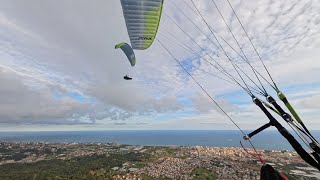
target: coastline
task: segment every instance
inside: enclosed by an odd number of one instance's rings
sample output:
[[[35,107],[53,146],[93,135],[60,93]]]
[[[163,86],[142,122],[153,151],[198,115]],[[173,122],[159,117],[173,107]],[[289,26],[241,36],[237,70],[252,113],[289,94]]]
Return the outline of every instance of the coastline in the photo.
[[[68,143],[28,142],[0,142],[0,156],[2,159],[0,163],[0,177],[14,177],[24,172],[26,176],[31,177],[45,173],[45,177],[57,176],[62,178],[69,177],[83,178],[85,179],[90,177],[95,178],[102,176],[111,179],[118,179],[133,178],[148,179],[162,178],[192,179],[195,175],[215,177],[221,179],[225,178],[248,179],[258,179],[261,165],[257,160],[245,152],[242,148],[232,147],[184,146],[157,146],[127,145],[115,143]],[[266,161],[293,178],[303,177],[307,177],[311,179],[320,179],[320,175],[317,170],[311,168],[294,152],[274,150],[258,150],[259,154],[263,155]],[[79,169],[76,174],[70,169]],[[252,149],[248,148],[249,153],[255,153]]]
[[[0,141],[13,142],[65,142],[72,143],[70,142],[85,143],[98,143],[115,142],[121,144],[123,144],[153,146],[168,146],[172,145],[181,146],[203,146],[226,147],[240,147],[240,141],[242,141],[246,147],[246,143],[242,138],[242,134],[237,131],[229,130],[226,131],[222,130],[182,130],[178,131],[172,130],[151,130],[129,131],[64,131],[42,132],[0,132]],[[275,131],[265,131],[251,139],[257,149],[276,150],[293,150],[289,143],[288,143]],[[320,131],[316,131],[314,132],[316,138],[320,137]]]

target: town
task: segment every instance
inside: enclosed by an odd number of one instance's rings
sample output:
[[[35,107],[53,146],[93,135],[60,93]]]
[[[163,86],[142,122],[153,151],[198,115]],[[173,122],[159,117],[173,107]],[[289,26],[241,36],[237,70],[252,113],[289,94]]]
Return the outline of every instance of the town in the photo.
[[[260,179],[260,170],[261,164],[255,156],[260,155],[270,164],[283,173],[290,179],[320,179],[320,173],[315,169],[307,165],[295,152],[274,150],[261,150],[253,151],[252,149],[219,147],[195,146],[190,147],[180,146],[151,146],[125,145],[114,143],[57,143],[39,142],[35,143],[29,142],[0,142],[0,179],[24,179],[30,177],[34,179],[41,179],[51,177],[57,178],[96,179],[187,179],[219,179],[223,180],[232,179],[240,179],[249,180]]]

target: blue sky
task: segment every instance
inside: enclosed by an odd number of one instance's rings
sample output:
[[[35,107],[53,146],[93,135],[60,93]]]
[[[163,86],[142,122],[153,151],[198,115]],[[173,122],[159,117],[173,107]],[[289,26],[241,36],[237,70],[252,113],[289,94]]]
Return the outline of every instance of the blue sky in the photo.
[[[133,69],[122,52],[114,49],[114,45],[120,42],[130,42],[122,13],[120,1],[96,1],[74,0],[55,3],[49,0],[31,0],[23,2],[16,0],[4,0],[0,9],[0,131],[76,130],[159,129],[236,129],[162,47],[156,40],[148,50],[136,51],[137,63]],[[320,6],[317,0],[281,0],[277,1],[253,0],[231,0],[238,15],[266,65],[280,88],[287,96],[308,126],[314,129],[319,129],[320,105],[320,61]],[[215,40],[202,20],[186,5],[193,6],[190,0],[180,0],[174,1],[206,35],[204,35],[177,10],[170,1],[165,0],[163,14],[159,29],[158,37],[182,64],[232,117],[244,129],[255,129],[267,121],[263,114],[253,105],[249,96],[239,87],[205,73],[202,70],[224,77],[226,77],[201,59],[182,48],[173,41],[167,40],[173,36],[203,57],[208,59],[198,46],[174,25],[168,16],[178,23],[209,54],[215,57],[229,73],[236,77],[236,73],[222,52],[210,42]],[[220,9],[237,38],[253,66],[267,78],[268,76],[227,3],[223,1],[217,1]],[[237,47],[230,34],[210,0],[200,0],[195,3],[210,25],[233,46]],[[250,67],[243,63],[238,64],[255,80]],[[222,42],[228,53],[239,62],[242,61]],[[133,76],[133,81],[124,81],[122,77],[126,74]],[[263,81],[269,93],[275,97],[275,92]]]

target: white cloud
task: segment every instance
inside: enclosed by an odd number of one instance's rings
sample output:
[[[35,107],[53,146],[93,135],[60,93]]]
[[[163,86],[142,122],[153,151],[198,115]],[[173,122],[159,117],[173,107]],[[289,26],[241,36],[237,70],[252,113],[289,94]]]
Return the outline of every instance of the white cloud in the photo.
[[[23,83],[21,79],[25,77],[23,77],[18,75],[13,72],[4,69],[0,69],[0,75],[1,86],[0,91],[1,95],[0,108],[0,122],[3,123],[25,124],[34,123],[63,124],[76,123],[83,123],[76,120],[71,120],[66,117],[70,117],[74,113],[80,112],[87,108],[89,104],[78,102],[68,97],[64,97],[59,99],[53,99],[48,89],[34,90],[27,85]]]
[[[123,41],[129,42],[119,1],[90,1],[78,0],[56,3],[49,0],[32,0],[25,2],[14,0],[3,0],[0,9],[0,65],[1,71],[0,86],[0,123],[67,124],[98,123],[117,128],[117,126],[135,128],[135,123],[141,123],[140,119],[147,119],[141,127],[150,128],[179,128],[180,122],[185,122],[185,128],[207,128],[207,117],[221,125],[212,127],[223,128],[223,122],[228,129],[232,126],[221,113],[217,113],[217,109],[207,97],[203,96],[200,88],[184,72],[162,47],[156,41],[147,51],[136,51],[137,65],[132,69],[121,52],[114,49],[114,45]],[[274,78],[283,88],[304,86],[304,84],[319,83],[320,63],[316,60],[319,56],[320,6],[316,0],[247,1],[235,0],[231,2]],[[224,109],[234,117],[238,123],[247,128],[255,127],[264,121],[257,123],[254,119],[262,119],[263,115],[251,103],[250,97],[245,95],[239,87],[204,73],[196,69],[192,69],[192,74],[218,101]],[[158,36],[183,63],[225,77],[203,61],[190,61],[194,56],[160,35],[171,37],[168,32],[199,53],[200,49],[175,26],[166,15],[163,15]],[[232,75],[237,75],[228,61],[218,49],[176,10],[170,1],[165,1],[164,13],[175,19],[210,55],[219,52],[220,57],[215,57]],[[263,75],[267,75],[226,2],[217,1],[220,9],[252,63]],[[234,47],[239,50],[210,0],[194,1],[210,25]],[[304,112],[309,108],[314,110],[305,114],[312,123],[318,112],[314,105],[318,95],[307,98],[294,96],[293,103]],[[209,30],[197,15],[193,12],[180,0],[176,2],[203,31],[215,42]],[[255,80],[254,74],[244,62],[239,65]],[[174,114],[178,114],[184,111],[188,114],[174,120],[168,119]],[[133,76],[134,80],[130,82],[121,79],[126,74]],[[226,44],[222,43],[231,57],[237,57]],[[167,117],[166,121],[157,122],[157,116]],[[191,120],[193,119],[201,120],[202,124]],[[300,90],[289,94],[300,93]],[[186,1],[191,7],[193,3]],[[181,102],[181,97],[187,100]]]

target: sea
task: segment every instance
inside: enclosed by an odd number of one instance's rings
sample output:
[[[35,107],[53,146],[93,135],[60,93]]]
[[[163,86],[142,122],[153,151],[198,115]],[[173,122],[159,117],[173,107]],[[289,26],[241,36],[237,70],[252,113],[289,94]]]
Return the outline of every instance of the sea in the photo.
[[[39,132],[0,132],[0,141],[11,142],[55,142],[62,143],[66,142],[70,143],[74,142],[79,143],[105,143],[109,142],[132,145],[157,146],[168,146],[172,145],[177,146],[202,146],[225,147],[241,147],[240,140],[246,148],[250,148],[250,144],[246,141],[242,139],[243,135],[241,132],[232,130],[139,130],[135,131],[131,130],[124,130],[120,131],[61,131]],[[289,143],[276,131],[265,131],[255,136],[251,139],[254,145],[257,149],[274,150],[293,150]],[[320,139],[320,131],[312,131],[312,133],[316,139]]]

